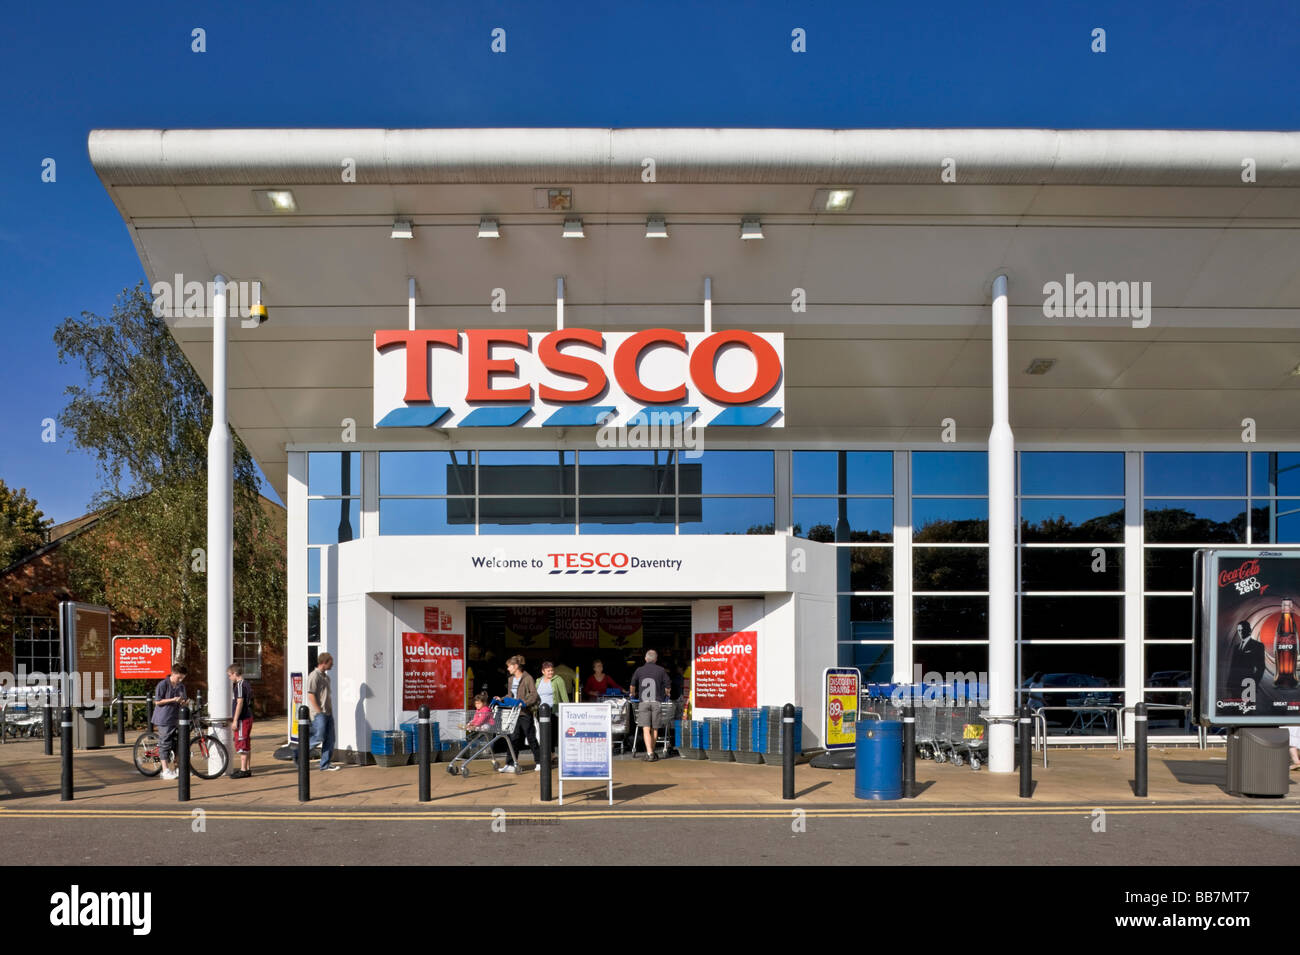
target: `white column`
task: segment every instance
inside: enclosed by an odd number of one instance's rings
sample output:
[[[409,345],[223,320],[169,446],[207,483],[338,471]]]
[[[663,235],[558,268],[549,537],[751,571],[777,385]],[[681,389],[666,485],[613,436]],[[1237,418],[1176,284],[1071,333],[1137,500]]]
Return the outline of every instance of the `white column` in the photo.
[[[225,277],[218,274],[214,279],[213,323],[212,425],[208,440],[207,586],[207,657],[208,713],[214,720],[229,719],[231,694],[226,669],[232,660],[233,600],[233,446],[229,431],[227,408],[227,302]],[[217,733],[230,752],[231,747],[230,727],[222,727]],[[229,759],[228,772],[235,766],[235,760]]]
[[[557,330],[564,330],[564,277],[556,277],[556,326]]]
[[[894,512],[893,525],[893,558],[894,682],[908,684],[921,681],[914,679],[912,569],[912,522],[910,464],[910,451],[895,450],[893,462]]]
[[[308,548],[307,491],[307,452],[289,451],[287,455],[287,494],[285,501],[287,512],[287,547],[288,637],[285,655],[285,702],[287,708],[292,708],[291,673],[296,672],[306,676],[307,646],[307,593],[308,587],[307,552]]]
[[[706,334],[712,334],[712,300],[711,277],[705,277],[704,282],[704,290],[703,329]]]
[[[992,380],[993,414],[988,446],[989,518],[989,674],[990,716],[1003,718],[992,723],[990,730],[989,769],[995,773],[1010,773],[1015,771],[1014,724],[1006,721],[1014,714],[1015,654],[1015,472],[1014,437],[1009,423],[1008,330],[1007,277],[999,274],[993,282],[992,319]]]
[[[1131,451],[1125,453],[1125,502],[1124,565],[1124,666],[1125,706],[1130,707],[1143,700],[1144,664],[1143,646],[1144,624],[1143,572],[1144,568],[1143,542],[1144,538],[1142,497],[1141,452]],[[1124,733],[1131,738],[1133,731],[1133,713],[1125,712]]]

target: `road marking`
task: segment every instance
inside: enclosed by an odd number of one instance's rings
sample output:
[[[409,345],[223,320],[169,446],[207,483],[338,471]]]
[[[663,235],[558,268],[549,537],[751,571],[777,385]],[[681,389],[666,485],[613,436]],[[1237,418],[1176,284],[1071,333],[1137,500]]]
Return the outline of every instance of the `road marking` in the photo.
[[[999,816],[1090,816],[1099,808],[1116,815],[1223,815],[1300,814],[1300,807],[1203,807],[1182,805],[1165,807],[1097,806],[999,807],[937,807],[929,809],[876,809],[792,807],[777,809],[673,809],[577,810],[559,809],[546,811],[503,808],[508,819],[520,821],[681,820],[723,820],[788,819],[792,809],[799,808],[810,817],[832,819]],[[494,809],[405,811],[327,811],[293,810],[271,811],[214,809],[204,807],[207,819],[255,821],[376,821],[409,822],[478,822],[492,820]],[[149,819],[190,820],[193,809],[0,809],[0,818]]]

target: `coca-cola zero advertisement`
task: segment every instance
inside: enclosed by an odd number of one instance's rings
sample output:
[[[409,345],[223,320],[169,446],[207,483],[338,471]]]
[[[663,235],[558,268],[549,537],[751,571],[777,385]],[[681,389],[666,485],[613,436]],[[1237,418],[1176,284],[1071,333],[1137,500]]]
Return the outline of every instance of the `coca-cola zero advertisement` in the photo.
[[[1211,551],[1205,556],[1201,587],[1208,592],[1208,612],[1202,626],[1208,625],[1209,632],[1203,633],[1199,657],[1202,719],[1217,725],[1248,724],[1277,725],[1300,722],[1300,685],[1296,676],[1300,623],[1300,554],[1275,551]]]

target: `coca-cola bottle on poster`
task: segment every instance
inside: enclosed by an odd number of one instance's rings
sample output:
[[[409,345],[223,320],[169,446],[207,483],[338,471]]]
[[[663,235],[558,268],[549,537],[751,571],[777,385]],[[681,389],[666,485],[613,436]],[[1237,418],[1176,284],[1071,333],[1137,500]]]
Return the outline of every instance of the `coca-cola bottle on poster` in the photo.
[[[1276,629],[1274,645],[1275,669],[1275,678],[1274,683],[1277,688],[1286,689],[1296,688],[1298,684],[1296,674],[1298,640],[1296,620],[1292,600],[1288,598],[1282,601],[1282,613]]]

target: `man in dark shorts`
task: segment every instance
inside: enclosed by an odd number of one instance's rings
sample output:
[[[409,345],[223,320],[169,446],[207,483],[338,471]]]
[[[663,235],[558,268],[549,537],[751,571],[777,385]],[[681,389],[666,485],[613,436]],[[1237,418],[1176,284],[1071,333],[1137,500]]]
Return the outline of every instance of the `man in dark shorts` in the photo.
[[[661,702],[670,700],[670,678],[665,669],[657,663],[657,652],[649,649],[645,655],[645,663],[634,672],[630,685],[637,703],[637,724],[642,727],[647,751],[646,761],[655,761],[659,758],[655,751],[655,736],[657,731],[663,727],[663,718]]]
[[[226,669],[232,685],[232,738],[235,750],[239,757],[240,765],[239,769],[231,773],[231,778],[246,778],[252,775],[250,766],[251,754],[251,732],[253,720],[253,695],[251,685],[243,678],[242,665],[232,664]]]
[[[181,664],[173,664],[169,676],[158,683],[154,693],[154,709],[152,719],[159,741],[158,750],[162,766],[161,779],[175,779],[179,773],[170,765],[176,748],[180,708],[186,701],[186,691],[183,682],[187,674],[187,668]]]

